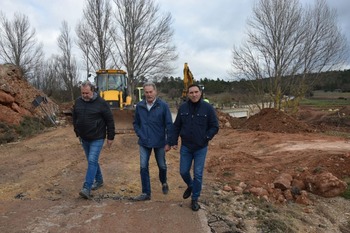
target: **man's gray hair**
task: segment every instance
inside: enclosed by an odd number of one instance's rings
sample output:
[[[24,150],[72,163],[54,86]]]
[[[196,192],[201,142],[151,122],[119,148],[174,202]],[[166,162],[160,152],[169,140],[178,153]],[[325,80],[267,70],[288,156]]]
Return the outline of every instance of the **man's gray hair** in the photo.
[[[95,89],[95,85],[94,87],[93,83],[89,82],[91,81],[85,80],[87,81],[83,81],[81,84],[81,86],[85,87],[88,86],[90,87],[93,92]]]
[[[156,85],[152,82],[147,82],[143,84],[143,88],[145,88],[147,86],[152,86],[154,90],[157,90]]]

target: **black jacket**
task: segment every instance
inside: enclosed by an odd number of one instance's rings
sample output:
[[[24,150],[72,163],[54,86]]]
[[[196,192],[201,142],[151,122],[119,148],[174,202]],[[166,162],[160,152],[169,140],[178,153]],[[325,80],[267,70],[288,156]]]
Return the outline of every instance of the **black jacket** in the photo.
[[[192,150],[197,150],[203,148],[208,145],[208,141],[210,140],[218,133],[219,127],[218,121],[215,110],[210,104],[202,100],[199,102],[194,104],[189,100],[182,104],[179,109],[174,123],[173,130],[173,135],[171,138],[175,140],[172,144],[177,144],[177,140],[179,135],[181,137],[181,141],[183,145]]]
[[[85,140],[90,140],[105,139],[107,135],[107,140],[113,140],[115,136],[115,129],[113,117],[111,110],[106,101],[100,97],[97,93],[94,93],[94,98],[90,101],[85,101],[80,97],[76,100],[73,109],[73,122],[74,130],[77,136]]]

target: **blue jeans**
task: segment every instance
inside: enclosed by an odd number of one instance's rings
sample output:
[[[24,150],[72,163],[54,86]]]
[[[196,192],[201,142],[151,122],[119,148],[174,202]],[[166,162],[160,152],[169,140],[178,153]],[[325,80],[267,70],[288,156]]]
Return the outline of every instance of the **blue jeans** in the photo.
[[[208,148],[207,146],[198,150],[194,151],[193,151],[186,147],[182,145],[180,151],[180,174],[183,180],[187,185],[188,187],[192,187],[192,200],[198,200],[199,197],[202,189],[202,181],[205,162],[207,152]],[[192,179],[190,171],[192,164],[192,162],[194,162],[193,171],[193,179]]]
[[[159,171],[159,179],[162,184],[167,182],[167,170],[164,147],[160,148],[149,148],[147,147],[141,146],[139,147],[140,153],[140,171],[142,187],[142,193],[146,193],[147,195],[151,195],[151,187],[149,171],[149,161],[152,150],[153,149],[158,167]]]
[[[83,140],[82,138],[81,143],[82,141],[82,146],[85,152],[86,157],[88,162],[88,167],[86,173],[85,181],[83,187],[89,190],[91,190],[92,185],[94,181],[99,182],[103,182],[103,178],[100,166],[98,160],[104,143],[104,139],[93,140],[91,141]]]

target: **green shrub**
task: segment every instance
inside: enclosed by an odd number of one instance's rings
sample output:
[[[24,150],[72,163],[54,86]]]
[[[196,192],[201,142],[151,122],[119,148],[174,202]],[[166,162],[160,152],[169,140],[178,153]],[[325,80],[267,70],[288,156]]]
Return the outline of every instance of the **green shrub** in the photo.
[[[277,233],[292,233],[296,232],[294,229],[287,225],[284,221],[280,219],[271,218],[267,218],[260,222],[259,228],[260,228],[262,232]]]
[[[17,134],[21,137],[26,137],[37,134],[38,133],[45,129],[46,126],[48,126],[48,124],[47,120],[43,119],[40,119],[36,117],[30,117],[26,116],[16,128]]]
[[[350,199],[350,177],[345,178],[344,180],[347,184],[347,188],[342,195],[342,197],[344,197],[346,199]]]
[[[16,133],[14,129],[8,125],[2,122],[0,122],[0,144],[3,144],[15,141],[15,140],[17,137]]]

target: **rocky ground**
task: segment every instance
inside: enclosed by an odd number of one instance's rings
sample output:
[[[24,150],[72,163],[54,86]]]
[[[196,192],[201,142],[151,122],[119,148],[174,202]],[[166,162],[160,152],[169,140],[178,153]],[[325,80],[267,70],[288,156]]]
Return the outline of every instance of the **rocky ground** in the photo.
[[[349,182],[350,166],[349,120],[350,108],[328,110],[306,108],[300,109],[297,116],[292,117],[272,109],[266,109],[248,119],[233,119],[225,114],[218,112],[221,127],[219,133],[210,143],[206,166],[203,191],[200,201],[202,208],[199,212],[191,212],[188,200],[183,200],[182,195],[185,187],[178,173],[179,151],[172,150],[167,154],[170,194],[162,195],[154,159],[151,160],[152,200],[144,203],[135,203],[129,200],[140,193],[140,186],[137,138],[133,133],[118,134],[111,149],[104,149],[100,159],[106,182],[104,187],[94,193],[93,201],[87,201],[80,198],[78,194],[84,178],[86,163],[82,149],[72,130],[70,119],[62,116],[54,116],[58,124],[38,134],[25,139],[17,138],[11,125],[17,124],[26,116],[36,116],[41,121],[45,121],[48,112],[60,112],[59,106],[49,99],[40,106],[33,106],[33,100],[44,95],[27,84],[13,66],[0,67],[0,139],[12,141],[1,145],[0,184],[0,232],[141,232],[181,232],[185,231],[198,232],[331,232],[349,233],[350,225],[350,202],[342,196]]]

